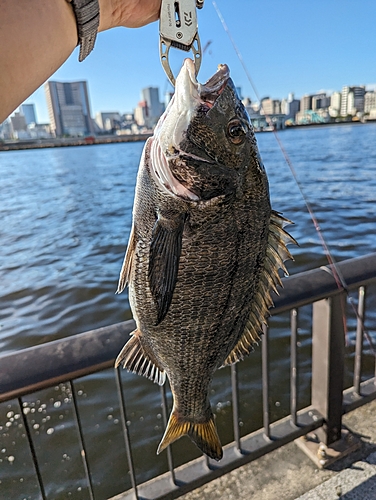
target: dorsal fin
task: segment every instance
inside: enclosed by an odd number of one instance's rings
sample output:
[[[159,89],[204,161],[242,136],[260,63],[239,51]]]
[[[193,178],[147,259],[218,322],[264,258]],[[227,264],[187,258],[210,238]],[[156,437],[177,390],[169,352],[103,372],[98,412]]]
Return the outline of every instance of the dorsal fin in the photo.
[[[287,259],[293,259],[286,245],[290,243],[297,244],[296,240],[283,229],[286,224],[291,224],[293,223],[276,212],[272,211],[269,224],[268,244],[264,261],[264,267],[261,273],[258,285],[253,298],[251,311],[244,331],[241,337],[221,367],[235,363],[243,359],[253,351],[253,345],[258,343],[262,330],[262,323],[266,324],[266,319],[269,315],[268,309],[274,305],[271,296],[272,290],[278,293],[277,286],[283,286],[278,271],[281,268],[287,276],[288,274],[287,270],[283,263]]]
[[[160,366],[153,353],[144,346],[142,344],[140,331],[137,329],[131,333],[132,336],[123,348],[117,357],[115,363],[115,368],[121,365],[129,371],[144,376],[161,385],[163,385],[166,378],[166,374],[162,367]]]

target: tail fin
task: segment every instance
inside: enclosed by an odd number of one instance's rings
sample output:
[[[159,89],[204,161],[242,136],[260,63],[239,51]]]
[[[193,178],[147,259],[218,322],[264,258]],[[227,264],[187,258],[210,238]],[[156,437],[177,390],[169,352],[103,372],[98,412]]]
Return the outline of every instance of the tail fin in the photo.
[[[173,410],[170,417],[165,433],[158,447],[157,454],[161,452],[169,445],[184,435],[188,435],[191,439],[201,451],[210,457],[218,461],[222,458],[223,453],[218,434],[212,413],[208,421],[201,423],[190,422],[179,417],[175,409]]]

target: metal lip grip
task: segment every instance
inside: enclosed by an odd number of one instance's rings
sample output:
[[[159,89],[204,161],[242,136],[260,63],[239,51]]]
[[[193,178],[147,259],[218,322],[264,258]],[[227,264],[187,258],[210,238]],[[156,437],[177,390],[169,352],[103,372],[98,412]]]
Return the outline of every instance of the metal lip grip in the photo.
[[[173,47],[187,52],[192,51],[196,74],[197,75],[201,65],[202,55],[200,39],[198,33],[198,25],[197,21],[196,8],[202,8],[205,0],[162,0],[160,18],[160,57],[162,66],[168,78],[173,86],[175,86],[175,78],[170,67],[169,60],[169,49]]]

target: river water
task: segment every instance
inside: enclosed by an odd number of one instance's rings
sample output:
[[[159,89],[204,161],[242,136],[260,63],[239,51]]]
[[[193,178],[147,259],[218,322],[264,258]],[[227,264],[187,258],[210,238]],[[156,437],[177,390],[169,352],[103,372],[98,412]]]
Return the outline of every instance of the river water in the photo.
[[[92,146],[6,152],[0,152],[0,344],[1,354],[126,320],[131,317],[126,294],[114,295],[130,228],[135,181],[143,142]],[[312,206],[333,256],[337,261],[375,252],[376,186],[376,124],[350,125],[304,128],[282,131],[279,135],[297,173],[301,188]],[[87,498],[86,482],[81,479],[79,454],[68,433],[72,426],[70,387],[61,385],[56,390],[30,396],[24,404],[35,432],[36,450],[43,459],[48,498]],[[75,383],[83,416],[96,498],[106,498],[130,486],[123,445],[119,445],[120,423],[113,379],[105,372]],[[269,177],[272,205],[295,223],[289,230],[301,246],[291,249],[296,261],[288,264],[291,275],[327,263],[320,241],[308,213],[301,193],[281,153],[273,134],[262,133],[257,136],[261,154]],[[166,469],[166,456],[155,457],[155,449],[163,431],[158,388],[148,381],[128,374],[127,396],[130,431],[136,450],[136,466],[139,480],[144,480]],[[39,498],[28,453],[20,450],[19,443],[25,438],[16,401],[0,408],[0,498]],[[272,374],[271,405],[276,419],[288,413],[288,379],[280,376],[281,369],[288,366],[288,318],[279,318],[272,342]],[[261,354],[257,351],[240,368],[240,393],[246,397],[241,409],[245,434],[260,426],[259,411],[261,400],[259,371]],[[228,371],[221,370],[213,383],[212,399],[223,444],[233,439],[227,422],[231,411]],[[308,360],[310,351],[309,310],[300,328],[300,351],[301,407],[309,401],[310,367]],[[187,439],[174,445],[178,462],[198,455]],[[57,471],[64,484],[64,490],[55,479]],[[146,462],[147,473],[141,471]]]

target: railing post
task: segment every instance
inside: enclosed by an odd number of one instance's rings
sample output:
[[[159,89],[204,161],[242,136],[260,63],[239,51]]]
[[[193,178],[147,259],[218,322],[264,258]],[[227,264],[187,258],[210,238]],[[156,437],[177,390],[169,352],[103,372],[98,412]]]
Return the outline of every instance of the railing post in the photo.
[[[317,434],[321,442],[328,446],[341,438],[341,429],[343,409],[342,408],[344,377],[344,366],[345,310],[345,295],[343,292],[333,297],[315,302],[313,306],[312,345],[312,406],[322,414],[325,420],[324,426],[318,430]]]
[[[358,307],[357,318],[356,341],[355,355],[354,370],[354,380],[353,384],[357,394],[360,395],[361,375],[362,368],[363,346],[364,328],[365,306],[365,286],[360,286],[358,292]]]

